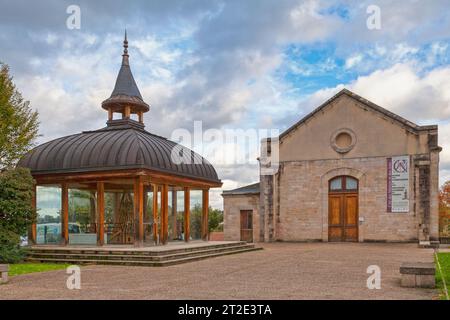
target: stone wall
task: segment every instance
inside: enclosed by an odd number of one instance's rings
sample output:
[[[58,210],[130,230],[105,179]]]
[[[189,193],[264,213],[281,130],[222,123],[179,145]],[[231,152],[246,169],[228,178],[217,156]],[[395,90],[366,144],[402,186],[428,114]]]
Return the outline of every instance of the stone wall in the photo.
[[[288,241],[328,241],[328,181],[334,177],[342,175],[353,176],[359,180],[359,217],[363,219],[359,227],[359,241],[414,241],[418,240],[419,225],[421,221],[416,204],[417,191],[414,187],[414,170],[410,170],[410,211],[406,213],[393,213],[387,212],[387,186],[386,157],[365,158],[330,160],[294,161],[281,163],[279,176],[274,177],[274,181],[278,184],[276,188],[279,193],[279,202],[276,195],[274,196],[275,208],[279,211],[274,214],[279,217],[276,228],[275,240]],[[427,210],[434,234],[436,210]],[[436,179],[436,170],[430,170],[431,177],[430,182],[435,183]],[[410,166],[414,169],[414,159]]]
[[[259,194],[253,194],[249,195],[224,195],[224,241],[240,241],[240,210],[253,210],[253,241],[258,242],[260,238],[259,207]]]

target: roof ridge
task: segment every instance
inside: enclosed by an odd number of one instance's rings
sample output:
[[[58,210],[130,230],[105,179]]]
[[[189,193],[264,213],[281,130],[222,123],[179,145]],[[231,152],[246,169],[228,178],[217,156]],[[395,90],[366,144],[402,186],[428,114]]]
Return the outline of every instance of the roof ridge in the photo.
[[[362,103],[366,106],[377,112],[382,114],[403,125],[406,126],[415,132],[417,131],[433,129],[436,126],[421,126],[394,113],[386,109],[351,91],[346,88],[344,88],[321,104],[303,117],[279,135],[280,140],[289,134],[289,133],[297,128],[304,123],[310,118],[323,109],[329,105],[335,100],[344,94],[351,98],[356,100]]]

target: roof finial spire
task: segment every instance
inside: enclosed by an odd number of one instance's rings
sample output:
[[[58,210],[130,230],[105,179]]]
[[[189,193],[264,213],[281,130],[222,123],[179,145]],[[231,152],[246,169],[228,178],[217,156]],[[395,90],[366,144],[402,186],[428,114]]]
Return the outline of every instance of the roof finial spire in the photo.
[[[128,51],[128,47],[127,32],[125,28],[125,34],[123,44],[124,49],[123,54],[122,65],[129,65],[129,62],[128,57],[129,59]]]
[[[128,44],[127,35],[127,31],[125,28],[125,35],[123,44],[124,50],[124,55],[128,55]]]

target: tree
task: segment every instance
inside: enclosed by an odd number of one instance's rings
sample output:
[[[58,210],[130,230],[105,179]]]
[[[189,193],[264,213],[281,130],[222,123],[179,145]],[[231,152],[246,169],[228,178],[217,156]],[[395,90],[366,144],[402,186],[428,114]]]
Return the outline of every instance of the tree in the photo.
[[[223,231],[223,223],[222,225],[223,219],[223,211],[209,207],[209,231]]]
[[[439,229],[441,236],[446,237],[450,237],[450,181],[447,181],[441,188],[439,195]]]
[[[22,253],[20,246],[20,236],[25,235],[28,228],[35,218],[35,212],[32,206],[32,193],[34,181],[28,169],[20,168],[15,168],[16,163],[31,149],[38,134],[38,113],[31,110],[29,102],[24,100],[22,96],[15,86],[9,73],[9,66],[0,63],[0,262],[14,262],[21,259]]]
[[[29,225],[32,223],[35,216],[35,212],[32,206],[32,190],[34,181],[28,169],[22,168],[18,168],[5,171],[0,174],[0,262],[14,262],[22,258],[22,253],[19,246],[20,241],[20,237],[26,234]]]
[[[0,62],[0,170],[13,167],[22,156],[31,149],[38,134],[38,115],[37,111],[32,111],[30,107],[29,101],[25,101],[20,93],[15,86],[9,73],[9,67]]]

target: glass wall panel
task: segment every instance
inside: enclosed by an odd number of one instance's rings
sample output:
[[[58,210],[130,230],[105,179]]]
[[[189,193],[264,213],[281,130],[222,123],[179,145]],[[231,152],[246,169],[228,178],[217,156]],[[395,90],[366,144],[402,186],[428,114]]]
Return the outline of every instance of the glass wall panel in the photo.
[[[58,186],[37,186],[36,191],[37,223],[36,221],[36,244],[60,244],[61,240],[61,188]]]
[[[134,214],[134,204],[133,181],[129,179],[124,179],[105,182],[105,234],[105,243],[112,244],[133,244],[134,242],[135,227]]]
[[[202,190],[191,190],[190,195],[190,203],[191,207],[190,218],[190,240],[201,240],[201,228],[202,206]]]
[[[144,195],[145,193],[144,200],[144,244],[154,244],[154,225],[155,223],[153,215],[153,203],[155,193],[157,198],[158,196],[153,189],[153,186],[145,186]],[[159,226],[156,231],[156,235],[158,236]],[[156,223],[158,222],[158,215]],[[160,204],[157,204],[157,208],[158,206]]]
[[[179,190],[175,188],[171,188],[173,189],[169,189],[169,240],[176,241],[180,241],[184,240],[184,194],[183,190]]]
[[[96,200],[96,194],[95,190],[90,190],[87,188],[79,189],[81,188],[71,188],[70,185],[68,195],[69,199],[69,215],[68,219],[69,223],[68,225],[69,233],[69,245],[96,245],[97,241],[97,223]]]

